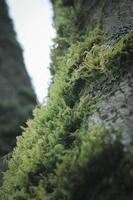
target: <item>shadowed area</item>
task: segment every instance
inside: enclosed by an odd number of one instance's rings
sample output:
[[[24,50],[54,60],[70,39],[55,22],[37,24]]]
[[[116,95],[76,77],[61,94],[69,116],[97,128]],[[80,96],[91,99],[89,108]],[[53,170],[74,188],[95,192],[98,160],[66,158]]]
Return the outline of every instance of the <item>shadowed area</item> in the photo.
[[[8,162],[9,168],[4,174],[4,180],[3,185],[0,189],[0,194],[3,200],[72,200],[132,200],[133,198],[133,137],[133,112],[132,107],[133,103],[133,27],[131,6],[133,6],[133,0],[99,0],[76,0],[72,1],[68,0],[52,0],[54,12],[54,23],[57,33],[51,53],[51,60],[50,69],[52,76],[52,80],[49,90],[47,103],[37,107],[34,112],[34,119],[28,122],[28,126],[18,140],[12,155]]]

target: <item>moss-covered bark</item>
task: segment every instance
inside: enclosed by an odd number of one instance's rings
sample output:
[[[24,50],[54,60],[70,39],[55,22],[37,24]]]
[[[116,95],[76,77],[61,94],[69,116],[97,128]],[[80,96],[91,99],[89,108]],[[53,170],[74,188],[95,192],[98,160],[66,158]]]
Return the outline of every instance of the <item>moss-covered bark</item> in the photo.
[[[9,170],[5,173],[3,186],[0,191],[3,200],[15,199],[28,200],[83,200],[131,200],[133,196],[132,186],[133,182],[133,174],[132,167],[133,163],[131,150],[125,146],[123,132],[116,124],[116,128],[109,126],[104,120],[100,123],[91,119],[98,111],[97,109],[108,96],[110,92],[112,82],[116,83],[121,81],[125,74],[129,73],[132,67],[133,49],[133,32],[130,27],[117,31],[111,37],[104,32],[98,24],[103,22],[97,18],[97,22],[95,28],[91,31],[87,27],[87,23],[83,20],[85,15],[87,16],[88,9],[84,7],[87,1],[72,1],[58,0],[54,2],[55,21],[55,26],[57,31],[57,35],[51,55],[52,60],[50,69],[53,75],[53,81],[49,89],[49,97],[47,105],[43,105],[34,111],[34,120],[28,121],[28,127],[24,132],[22,136],[18,138],[17,146],[14,150],[12,158],[9,162]],[[94,1],[97,9],[97,4],[99,7],[98,13],[100,18],[104,5],[102,0],[100,4]],[[129,141],[132,142],[132,137]],[[116,107],[116,110],[120,108]]]

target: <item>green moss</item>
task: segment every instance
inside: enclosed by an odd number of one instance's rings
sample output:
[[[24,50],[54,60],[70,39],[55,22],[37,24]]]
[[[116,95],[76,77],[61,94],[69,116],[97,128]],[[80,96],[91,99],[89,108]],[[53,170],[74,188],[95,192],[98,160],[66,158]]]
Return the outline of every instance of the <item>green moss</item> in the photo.
[[[12,198],[16,199],[22,197],[32,199],[37,198],[44,199],[41,195],[45,194],[46,199],[81,199],[82,194],[86,200],[91,195],[102,200],[102,194],[108,190],[108,187],[112,187],[112,193],[108,199],[115,196],[122,187],[124,188],[123,196],[126,195],[126,186],[122,186],[117,183],[121,177],[112,175],[115,169],[119,175],[120,167],[126,158],[126,154],[123,152],[123,148],[119,138],[117,140],[117,134],[110,130],[103,127],[88,127],[89,122],[89,118],[95,110],[96,103],[99,102],[102,96],[102,92],[97,95],[93,93],[95,87],[105,79],[109,79],[118,72],[120,68],[119,60],[118,58],[117,69],[109,66],[116,60],[117,55],[123,55],[123,51],[131,44],[132,31],[122,38],[112,47],[107,47],[102,44],[103,39],[86,42],[87,38],[80,45],[80,50],[76,50],[73,56],[74,60],[67,63],[62,61],[63,65],[59,68],[54,77],[54,82],[49,91],[49,100],[47,105],[37,109],[35,112],[35,119],[28,122],[28,127],[22,137],[18,137],[17,148],[14,150],[13,157],[9,163],[9,169],[5,175],[5,180],[3,188],[4,194],[3,200],[8,198],[8,194],[13,195]],[[65,59],[72,54],[73,46],[69,49]],[[107,166],[104,165],[104,158],[110,156]],[[114,134],[116,139],[112,142],[111,135]],[[100,181],[97,181],[97,176],[100,176]],[[76,195],[80,187],[80,194]],[[95,169],[97,165],[99,166],[95,173]],[[88,180],[83,178],[88,176]],[[92,180],[94,183],[92,189]],[[74,69],[73,65],[77,66]],[[102,171],[104,168],[104,174]],[[92,173],[94,169],[94,174]]]
[[[84,35],[79,30],[75,37],[75,29],[77,17],[73,6],[69,4],[65,5],[61,0],[55,2],[55,13],[56,19],[57,37],[54,48],[52,51],[52,59],[51,70],[53,74],[53,81],[50,87],[47,105],[43,105],[37,108],[34,112],[34,120],[30,120],[22,136],[18,138],[17,145],[9,162],[9,170],[5,173],[3,186],[0,191],[0,194],[4,200],[14,199],[33,200],[37,199],[42,200],[79,200],[83,199],[88,200],[113,200],[126,200],[128,194],[128,200],[132,195],[132,183],[133,179],[132,172],[132,161],[130,153],[124,151],[124,147],[121,142],[122,136],[119,132],[111,129],[102,124],[100,126],[92,124],[91,117],[96,110],[96,105],[104,98],[102,89],[98,89],[99,85],[104,88],[107,82],[121,75],[127,70],[124,66],[131,62],[133,54],[132,44],[133,42],[133,32],[131,31],[119,38],[113,46],[107,45],[108,37],[98,28]]]

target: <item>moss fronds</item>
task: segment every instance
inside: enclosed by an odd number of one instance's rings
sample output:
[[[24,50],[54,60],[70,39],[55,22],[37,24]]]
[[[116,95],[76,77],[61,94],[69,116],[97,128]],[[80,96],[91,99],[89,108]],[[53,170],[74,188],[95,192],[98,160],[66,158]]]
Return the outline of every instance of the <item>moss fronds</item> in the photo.
[[[105,87],[107,82],[112,79],[116,79],[124,73],[127,69],[125,66],[129,68],[133,57],[133,30],[119,37],[114,45],[111,46],[107,45],[108,37],[98,28],[84,35],[79,31],[75,38],[75,24],[76,20],[74,6],[69,4],[66,7],[62,0],[54,1],[55,7],[54,6],[56,19],[57,35],[51,57],[52,57],[51,69],[53,76],[53,81],[49,90],[49,96],[47,105],[43,105],[34,111],[34,120],[28,121],[28,127],[24,132],[22,136],[18,138],[17,146],[14,150],[12,158],[9,163],[9,170],[5,173],[3,186],[0,191],[3,200],[17,199],[30,200],[83,200],[81,199],[90,200],[119,200],[117,199],[126,200],[128,193],[129,199],[132,195],[132,184],[133,179],[132,172],[132,162],[130,153],[125,153],[121,140],[121,133],[109,128],[104,124],[98,125],[92,124],[91,117],[96,110],[96,105],[104,98],[102,88],[98,90],[99,86]]]

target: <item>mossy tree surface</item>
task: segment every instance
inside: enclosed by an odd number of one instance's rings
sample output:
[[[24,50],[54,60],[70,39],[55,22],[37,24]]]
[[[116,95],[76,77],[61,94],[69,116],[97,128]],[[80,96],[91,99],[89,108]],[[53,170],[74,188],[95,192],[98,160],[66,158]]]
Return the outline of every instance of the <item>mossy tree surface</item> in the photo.
[[[53,80],[49,90],[49,95],[47,105],[43,105],[37,108],[34,112],[34,120],[28,121],[28,128],[25,129],[23,135],[17,139],[17,146],[14,150],[12,158],[9,162],[9,170],[5,173],[3,186],[0,191],[2,200],[57,200],[118,200],[131,200],[133,196],[132,185],[133,181],[132,160],[132,156],[129,152],[124,150],[121,131],[112,129],[103,124],[99,125],[91,122],[91,116],[96,110],[96,105],[101,102],[104,97],[102,89],[98,86],[105,87],[107,82],[113,79],[117,79],[129,70],[132,64],[133,52],[133,31],[130,30],[124,34],[120,34],[115,41],[112,46],[108,45],[108,36],[99,29],[99,25],[93,30],[88,32],[80,28],[84,25],[78,15],[82,13],[81,8],[83,1],[72,1],[58,0],[53,2],[55,14],[55,26],[57,31],[57,35],[51,56],[52,60],[50,69],[53,75]]]

